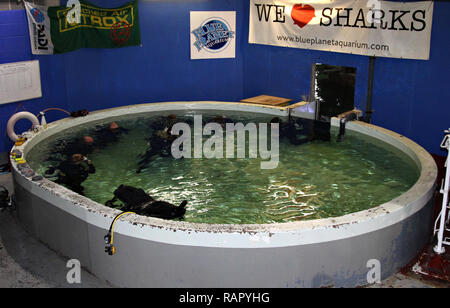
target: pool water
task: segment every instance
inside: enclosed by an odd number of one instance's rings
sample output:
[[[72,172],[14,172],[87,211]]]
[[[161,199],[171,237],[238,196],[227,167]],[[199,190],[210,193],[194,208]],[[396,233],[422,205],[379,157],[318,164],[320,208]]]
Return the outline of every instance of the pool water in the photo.
[[[114,142],[87,155],[97,169],[83,184],[85,196],[102,204],[114,197],[113,192],[121,184],[142,188],[155,199],[168,201],[176,205],[188,199],[187,210],[183,220],[188,222],[226,224],[257,224],[287,222],[340,216],[372,208],[395,198],[405,192],[418,180],[419,170],[409,158],[392,148],[356,133],[348,132],[342,142],[337,142],[338,130],[332,129],[330,142],[317,140],[295,146],[285,139],[280,139],[279,162],[276,169],[261,169],[261,159],[239,158],[224,159],[155,157],[141,173],[137,173],[139,155],[146,151],[148,144],[146,140],[154,132],[148,125],[162,113],[115,119],[120,127],[128,128],[128,133],[121,135],[118,142]],[[94,130],[95,126],[110,123],[111,119],[107,122],[97,123],[63,132],[45,140],[34,147],[27,156],[27,160],[33,169],[44,176],[48,167],[55,164],[49,160],[49,154],[59,141],[87,135]],[[274,116],[268,115],[226,112],[194,111],[206,117],[213,118],[218,115],[223,115],[236,121],[245,123],[250,121],[254,123],[267,122]],[[195,112],[177,113],[177,119],[192,119]]]

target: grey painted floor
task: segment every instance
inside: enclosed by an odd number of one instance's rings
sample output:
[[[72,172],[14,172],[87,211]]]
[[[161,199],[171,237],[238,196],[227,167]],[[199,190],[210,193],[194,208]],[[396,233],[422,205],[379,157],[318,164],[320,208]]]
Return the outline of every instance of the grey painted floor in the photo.
[[[0,211],[0,288],[67,288],[78,287],[101,288],[110,287],[110,285],[98,279],[86,271],[81,272],[81,284],[69,284],[66,279],[66,275],[70,269],[66,267],[67,263],[67,259],[46,247],[45,245],[28,235],[22,228],[16,218],[13,211],[8,210]],[[424,288],[449,287],[447,285],[425,281],[418,277],[398,273],[385,280],[380,284],[371,285],[370,288]],[[10,173],[5,175],[0,175],[0,185],[7,187],[9,191],[13,191]]]
[[[89,287],[108,287],[110,286],[84,270],[81,271],[81,284],[69,284],[66,279],[66,275],[71,268],[66,267],[68,260],[45,246],[45,245],[28,235],[20,225],[13,212],[9,210],[0,211],[0,288],[47,288],[54,287],[58,288]],[[11,193],[12,189],[12,183],[10,174],[6,175],[0,175],[0,185],[5,186]]]

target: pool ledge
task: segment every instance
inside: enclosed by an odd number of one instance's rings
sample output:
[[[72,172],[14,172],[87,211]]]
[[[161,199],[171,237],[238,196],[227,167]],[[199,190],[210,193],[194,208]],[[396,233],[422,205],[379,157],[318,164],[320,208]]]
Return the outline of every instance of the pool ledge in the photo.
[[[347,129],[359,132],[381,140],[397,148],[410,157],[421,171],[419,179],[408,191],[396,198],[375,208],[339,217],[297,222],[251,225],[235,225],[205,224],[171,221],[135,215],[129,215],[118,222],[117,231],[123,234],[143,239],[167,243],[211,247],[279,247],[333,241],[375,231],[397,223],[420,210],[432,196],[435,188],[437,169],[433,159],[424,149],[409,139],[393,132],[370,124],[355,121],[347,124]],[[271,114],[282,116],[287,114],[287,108],[264,107],[239,103],[207,102],[175,102],[173,103],[154,103],[116,108],[95,112],[83,118],[65,119],[50,124],[47,129],[31,135],[29,139],[23,146],[15,147],[26,155],[35,144],[61,130],[102,119],[137,113],[185,109],[194,110],[212,109],[217,110],[238,110]],[[67,213],[105,230],[109,227],[112,218],[120,212],[92,201],[46,179],[36,182],[21,174],[16,163],[13,163],[14,177],[15,182],[33,194]],[[332,125],[337,126],[338,120],[333,118]]]

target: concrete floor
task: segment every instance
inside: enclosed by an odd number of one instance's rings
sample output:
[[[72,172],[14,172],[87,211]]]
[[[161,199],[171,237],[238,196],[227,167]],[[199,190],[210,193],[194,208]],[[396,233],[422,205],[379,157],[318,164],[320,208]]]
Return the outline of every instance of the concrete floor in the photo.
[[[106,288],[112,286],[107,283],[98,279],[87,271],[81,270],[81,284],[69,284],[66,279],[66,275],[70,269],[66,267],[67,259],[47,247],[42,243],[29,236],[23,229],[15,216],[15,212],[8,209],[0,212],[0,288],[51,288],[55,287],[60,288],[72,288],[76,287],[95,288]],[[432,288],[449,287],[449,284],[432,281],[424,280],[420,277],[415,275],[397,273],[378,284],[367,286],[370,288]],[[5,175],[0,175],[0,184],[6,187],[11,192],[13,191],[11,177],[10,173]]]
[[[66,275],[70,269],[66,267],[68,259],[51,250],[42,243],[27,234],[20,225],[15,215],[14,211],[8,210],[0,211],[0,288],[48,288],[52,287],[61,288],[75,288],[73,287],[99,288],[110,287],[110,285],[98,279],[93,275],[82,269],[81,274],[81,284],[69,284],[66,279]],[[0,175],[0,185],[4,186],[11,192],[13,191],[10,173],[6,175]]]

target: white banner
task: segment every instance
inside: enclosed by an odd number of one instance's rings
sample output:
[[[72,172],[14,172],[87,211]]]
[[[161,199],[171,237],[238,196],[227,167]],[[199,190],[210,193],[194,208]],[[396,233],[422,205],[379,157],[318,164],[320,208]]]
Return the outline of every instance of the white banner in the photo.
[[[51,40],[50,27],[50,20],[47,14],[47,7],[37,5],[24,1],[28,22],[30,39],[32,54],[53,54],[53,45]]]
[[[265,0],[250,0],[250,18],[249,43],[318,50],[348,53],[371,56],[429,60],[429,56],[433,9],[433,1],[407,2],[396,2],[372,0],[309,0],[299,1],[287,0],[283,1]]]
[[[229,58],[235,58],[236,26],[236,11],[190,11],[190,26],[191,48],[191,59]]]

